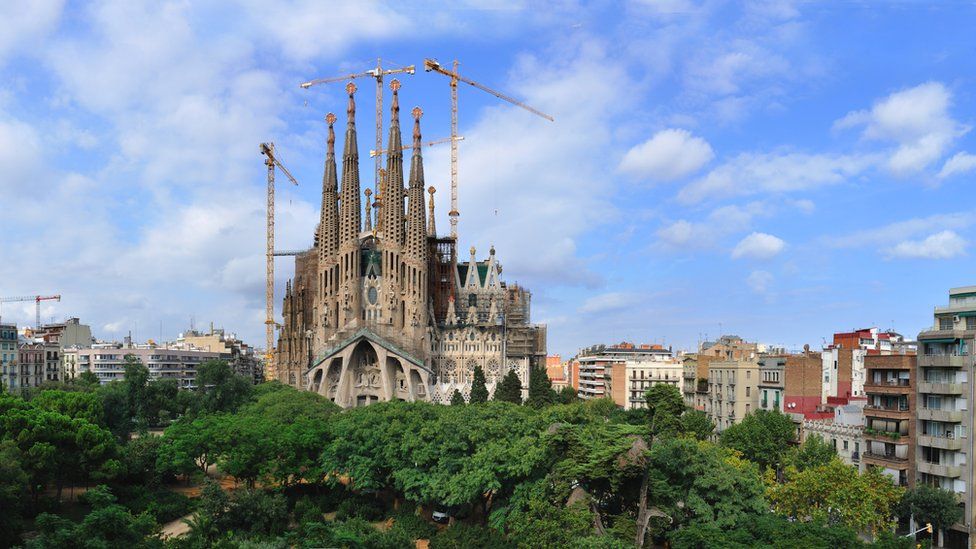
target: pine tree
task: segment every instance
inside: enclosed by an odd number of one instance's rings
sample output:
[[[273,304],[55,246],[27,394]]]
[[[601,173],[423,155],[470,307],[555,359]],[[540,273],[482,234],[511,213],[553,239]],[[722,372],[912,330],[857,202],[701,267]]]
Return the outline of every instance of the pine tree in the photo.
[[[497,401],[511,402],[517,404],[522,404],[522,388],[521,381],[514,370],[509,370],[495,390],[493,399]]]
[[[532,406],[540,407],[556,403],[556,397],[545,369],[536,366],[530,368],[529,389],[529,393],[527,403]]]
[[[463,396],[459,390],[455,389],[455,390],[451,398],[450,403],[453,406],[461,406],[465,405],[465,401]]]
[[[480,366],[474,366],[473,379],[469,401],[471,404],[487,402],[489,395],[486,383],[485,375]]]

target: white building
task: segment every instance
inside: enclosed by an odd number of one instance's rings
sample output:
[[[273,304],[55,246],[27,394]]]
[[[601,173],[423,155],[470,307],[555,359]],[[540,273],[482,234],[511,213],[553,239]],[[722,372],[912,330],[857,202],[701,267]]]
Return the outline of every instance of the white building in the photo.
[[[90,348],[77,350],[77,367],[79,372],[92,371],[99,379],[102,384],[124,379],[124,368],[127,355],[136,358],[148,368],[151,379],[172,378],[177,379],[181,388],[195,388],[196,368],[207,361],[221,358],[219,353],[190,349],[177,349],[147,345],[125,345],[118,343],[99,343]]]
[[[858,467],[859,471],[864,471],[864,465],[861,458],[864,447],[863,430],[864,432],[863,404],[848,404],[834,408],[834,418],[820,419],[806,419],[802,421],[800,433],[801,442],[814,435],[819,436],[827,443],[831,444],[843,462]]]

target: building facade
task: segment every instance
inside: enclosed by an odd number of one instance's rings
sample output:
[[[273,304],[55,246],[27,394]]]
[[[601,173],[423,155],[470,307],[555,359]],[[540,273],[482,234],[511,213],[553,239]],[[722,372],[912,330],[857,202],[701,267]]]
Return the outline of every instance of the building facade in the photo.
[[[866,464],[881,468],[897,485],[914,487],[915,440],[916,360],[915,355],[885,355],[873,354],[865,357],[866,381],[864,387],[867,403],[864,409],[864,437],[866,445],[863,459]]]
[[[817,419],[806,419],[802,420],[800,431],[801,442],[812,436],[818,436],[833,447],[842,462],[854,466],[863,472],[865,465],[862,450],[865,444],[864,437],[864,417],[861,406],[848,404],[835,407],[833,418]]]
[[[867,351],[859,348],[851,349],[836,347],[831,347],[821,352],[821,371],[823,378],[821,393],[821,400],[826,401],[827,397],[863,397],[865,374],[864,361]]]
[[[782,355],[763,356],[758,360],[760,380],[758,387],[760,393],[759,406],[763,410],[784,412],[785,378],[785,369],[787,357]]]
[[[260,383],[263,379],[263,370],[259,359],[254,349],[241,340],[234,333],[227,333],[221,328],[215,328],[211,325],[209,332],[205,333],[192,330],[180,334],[175,344],[169,346],[174,348],[195,349],[218,353],[221,359],[227,362],[236,373],[251,380],[255,383]]]
[[[340,177],[336,166],[334,116],[330,112],[320,220],[311,249],[295,257],[295,277],[287,284],[283,307],[284,320],[269,378],[322,394],[345,408],[389,400],[424,400],[447,403],[456,389],[468,398],[475,366],[484,369],[490,392],[508,371],[517,372],[527,392],[529,370],[534,366],[543,366],[546,354],[545,327],[531,324],[531,292],[517,285],[508,285],[501,279],[502,267],[493,249],[480,261],[473,246],[467,262],[458,261],[455,237],[438,237],[434,226],[433,187],[425,188],[420,129],[421,109],[413,108],[413,146],[406,178],[399,116],[398,81],[394,80],[386,167],[373,202],[368,188],[361,202],[353,84],[348,84],[347,122]],[[430,194],[429,208],[425,203],[425,191]]]
[[[976,334],[976,285],[950,289],[948,307],[935,307],[933,327],[918,334],[916,409],[916,449],[915,454],[916,482],[934,485],[955,492],[964,508],[964,518],[945,533],[947,543],[967,547],[973,542],[974,509],[974,456],[976,452],[972,431],[974,420],[973,401],[974,349]]]
[[[716,431],[720,432],[739,422],[748,414],[756,410],[758,405],[759,364],[752,360],[732,360],[730,361],[712,361],[709,366],[708,387],[709,391],[705,411],[716,425]]]
[[[9,386],[11,391],[19,390],[21,391],[38,387],[44,383],[48,375],[47,370],[47,346],[41,342],[37,342],[21,337],[18,344],[18,358],[16,368],[17,374],[13,377]]]
[[[673,356],[671,351],[659,345],[636,345],[624,342],[613,346],[597,345],[580,351],[577,360],[579,364],[579,382],[578,397],[584,400],[609,397],[619,406],[626,409],[647,407],[643,394],[654,385],[660,383],[668,384],[680,388],[682,376],[682,364]]]
[[[15,385],[19,378],[18,359],[18,338],[17,325],[10,323],[0,323],[0,386],[0,390],[11,390]]]
[[[78,367],[81,372],[90,371],[94,373],[102,384],[124,379],[124,370],[127,356],[139,361],[148,368],[151,379],[176,379],[181,389],[191,389],[197,387],[195,383],[197,368],[206,361],[221,359],[220,353],[191,349],[160,347],[153,345],[140,345],[116,343],[98,343],[89,348],[76,350]]]

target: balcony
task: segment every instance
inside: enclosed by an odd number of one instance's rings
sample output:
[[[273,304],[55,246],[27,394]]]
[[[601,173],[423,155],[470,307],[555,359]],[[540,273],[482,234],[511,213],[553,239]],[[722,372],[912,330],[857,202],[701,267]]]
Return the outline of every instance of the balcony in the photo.
[[[908,457],[898,457],[893,453],[876,453],[867,451],[862,454],[863,459],[867,462],[874,462],[881,463],[892,466],[897,469],[908,465]]]
[[[911,392],[911,385],[908,379],[903,380],[883,381],[879,383],[871,382],[865,382],[864,387],[865,394],[906,394]]]
[[[966,413],[965,411],[944,410],[929,408],[919,408],[917,411],[917,418],[920,420],[927,420],[951,423],[959,423],[963,421]]]
[[[949,450],[962,450],[964,440],[960,438],[940,436],[926,435],[919,434],[916,438],[917,445]]]
[[[864,408],[864,417],[871,417],[889,419],[906,419],[910,418],[911,414],[907,406],[902,407],[898,406],[894,407],[884,407],[872,405],[866,405]]]
[[[933,367],[937,366],[942,367],[962,368],[967,366],[972,363],[971,357],[967,355],[959,355],[923,354],[917,356],[917,365],[920,367]]]
[[[951,478],[958,478],[962,476],[962,467],[949,465],[937,464],[924,461],[920,461],[916,463],[917,471],[924,473]]]
[[[959,395],[963,394],[963,385],[960,383],[948,383],[926,382],[920,382],[918,385],[918,393],[925,393]],[[867,387],[864,388],[867,392]]]
[[[865,428],[863,432],[863,438],[866,440],[876,440],[886,442],[891,442],[904,444],[908,444],[908,436],[909,435],[891,431],[886,431],[869,428]]]

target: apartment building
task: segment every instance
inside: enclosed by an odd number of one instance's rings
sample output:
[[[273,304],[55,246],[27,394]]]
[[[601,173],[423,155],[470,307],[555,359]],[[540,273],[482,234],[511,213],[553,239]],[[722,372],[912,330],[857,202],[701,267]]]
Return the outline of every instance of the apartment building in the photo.
[[[682,389],[682,393],[686,406],[699,410],[704,411],[707,398],[707,358],[700,359],[699,355],[695,353],[690,353],[683,356],[681,360],[683,374]],[[699,362],[706,363],[706,368],[704,374],[700,373]]]
[[[916,481],[941,487],[956,492],[964,509],[964,518],[945,533],[945,540],[948,544],[969,547],[974,539],[973,525],[976,520],[974,501],[973,480],[974,466],[973,457],[976,452],[972,438],[974,386],[970,379],[974,368],[973,351],[976,334],[976,285],[950,289],[948,306],[934,308],[934,326],[920,333],[918,339],[916,399],[916,449],[915,453]]]
[[[759,366],[757,362],[749,360],[712,361],[709,366],[708,385],[708,398],[705,411],[716,425],[716,430],[720,432],[740,421],[748,414],[757,409],[758,401]]]
[[[42,385],[46,380],[46,370],[47,366],[46,355],[47,348],[43,342],[37,342],[21,337],[18,343],[18,356],[16,368],[17,372],[9,386],[11,391],[17,390],[21,391]]]
[[[682,377],[682,364],[673,356],[672,352],[660,345],[644,344],[640,345],[624,342],[613,346],[598,345],[582,350],[577,358],[579,365],[579,381],[578,396],[583,399],[610,397],[619,406],[625,409],[642,408],[646,406],[644,394],[650,387],[658,383],[666,383],[680,388]]]
[[[226,361],[237,374],[251,379],[253,383],[260,383],[263,379],[263,367],[254,349],[244,342],[233,333],[227,333],[223,328],[214,328],[211,323],[209,334],[192,330],[180,334],[175,343],[166,344],[166,347],[171,349],[198,350],[219,353],[220,359]]]
[[[823,384],[822,377],[823,361],[820,353],[810,351],[807,344],[803,353],[788,355],[784,366],[784,405],[783,409],[785,413],[798,414],[804,414],[815,413],[824,401],[823,396]]]
[[[760,378],[758,388],[760,394],[759,407],[763,410],[784,412],[785,378],[785,371],[787,356],[783,355],[762,356],[758,361]]]
[[[131,356],[143,363],[149,370],[151,379],[172,378],[178,380],[180,388],[195,388],[196,371],[199,365],[207,361],[221,358],[220,353],[193,349],[181,349],[143,345],[112,343],[99,343],[90,348],[77,350],[79,370],[93,372],[102,384],[124,379],[124,368],[127,356]]]
[[[821,397],[824,401],[829,397],[863,397],[865,375],[864,358],[869,352],[861,348],[853,349],[838,347],[829,347],[821,353],[821,370],[823,378],[821,390]]]
[[[915,441],[916,355],[885,355],[871,354],[864,357],[866,376],[864,387],[867,400],[864,410],[864,437],[867,448],[862,457],[865,463],[882,469],[897,485],[914,487]]]
[[[18,337],[16,324],[8,323],[0,323],[0,390],[9,390],[14,384],[19,373],[17,368],[18,352]]]

